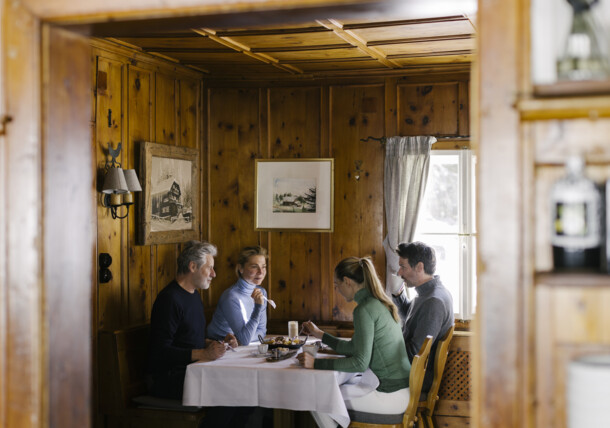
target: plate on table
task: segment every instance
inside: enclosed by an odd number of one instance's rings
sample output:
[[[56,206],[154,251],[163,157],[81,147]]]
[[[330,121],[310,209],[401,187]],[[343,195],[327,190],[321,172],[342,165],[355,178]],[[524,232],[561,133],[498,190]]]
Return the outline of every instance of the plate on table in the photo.
[[[297,338],[292,340],[287,337],[281,336],[277,336],[277,337],[263,341],[264,344],[267,344],[269,349],[282,348],[295,349],[299,349],[304,345],[306,341],[302,339]]]
[[[277,358],[272,352],[271,355],[266,358],[266,361],[271,362],[275,362],[284,360],[293,357],[297,354],[297,350],[288,350],[287,352],[283,352],[278,355]],[[280,349],[282,348],[277,348]]]
[[[269,356],[269,352],[261,353],[258,352],[258,351],[254,351],[249,354],[253,357],[259,357],[257,358],[265,357]]]

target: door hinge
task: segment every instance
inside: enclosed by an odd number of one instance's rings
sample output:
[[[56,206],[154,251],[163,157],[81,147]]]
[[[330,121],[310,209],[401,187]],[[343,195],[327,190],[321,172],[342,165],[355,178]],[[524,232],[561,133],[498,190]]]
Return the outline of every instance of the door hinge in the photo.
[[[3,115],[0,120],[0,135],[6,135],[7,129],[6,125],[12,121],[12,117],[8,115]]]

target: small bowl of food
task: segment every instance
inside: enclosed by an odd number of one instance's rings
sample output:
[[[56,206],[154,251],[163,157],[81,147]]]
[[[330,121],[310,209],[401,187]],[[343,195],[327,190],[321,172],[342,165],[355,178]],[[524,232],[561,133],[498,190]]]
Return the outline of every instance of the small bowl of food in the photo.
[[[287,337],[283,336],[278,336],[271,339],[266,340],[264,343],[268,345],[269,349],[282,348],[294,349],[298,349],[305,344],[305,340],[297,338],[291,339]]]

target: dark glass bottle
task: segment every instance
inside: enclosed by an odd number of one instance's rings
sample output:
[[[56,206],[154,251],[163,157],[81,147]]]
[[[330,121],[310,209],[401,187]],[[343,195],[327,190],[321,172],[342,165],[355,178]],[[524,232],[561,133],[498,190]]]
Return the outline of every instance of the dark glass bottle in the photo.
[[[552,218],[551,241],[553,248],[553,260],[555,269],[562,270],[568,269],[577,270],[581,269],[592,270],[599,270],[601,266],[602,228],[601,219],[601,193],[596,184],[584,175],[584,160],[579,157],[571,157],[566,164],[566,175],[554,184],[551,191],[551,214]]]

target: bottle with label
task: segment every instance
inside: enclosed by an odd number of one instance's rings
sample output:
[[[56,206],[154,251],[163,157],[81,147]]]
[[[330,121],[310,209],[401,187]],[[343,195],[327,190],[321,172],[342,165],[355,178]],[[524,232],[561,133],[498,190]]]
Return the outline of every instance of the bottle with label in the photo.
[[[595,183],[584,175],[584,160],[580,157],[570,157],[566,163],[566,175],[554,184],[551,191],[551,241],[553,248],[553,262],[556,270],[574,269],[599,270],[601,266],[602,230],[601,217],[601,193]]]

